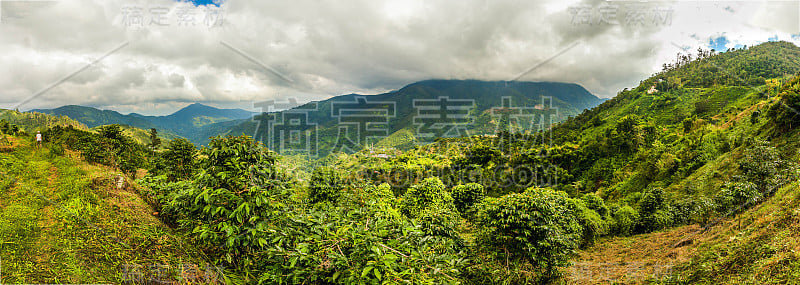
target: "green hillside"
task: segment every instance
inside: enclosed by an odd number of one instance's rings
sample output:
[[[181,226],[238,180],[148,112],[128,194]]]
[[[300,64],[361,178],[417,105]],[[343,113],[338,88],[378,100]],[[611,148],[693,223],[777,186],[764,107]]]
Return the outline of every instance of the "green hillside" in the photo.
[[[119,112],[108,110],[100,110],[95,108],[75,105],[70,105],[52,109],[39,109],[31,110],[32,113],[40,113],[59,116],[65,116],[81,122],[90,128],[93,128],[98,126],[116,124],[134,126],[140,128],[147,129],[156,127],[156,125],[140,117],[120,114]]]
[[[0,121],[4,121],[10,124],[16,125],[20,131],[31,134],[37,131],[41,131],[51,127],[58,126],[66,127],[71,126],[78,129],[86,129],[85,125],[66,116],[52,116],[34,113],[26,113],[9,110],[0,109]]]
[[[463,80],[429,80],[410,84],[398,90],[383,94],[365,96],[356,94],[338,96],[323,101],[310,103],[284,112],[262,115],[231,129],[229,134],[253,136],[282,153],[292,153],[279,149],[281,136],[269,134],[267,128],[260,125],[267,125],[269,121],[281,122],[285,118],[299,118],[304,123],[297,130],[311,132],[308,137],[318,141],[310,152],[323,156],[334,150],[348,152],[359,151],[362,147],[372,144],[400,130],[412,131],[418,140],[422,134],[445,137],[495,133],[498,129],[499,115],[493,113],[504,107],[526,107],[531,109],[536,106],[553,114],[553,121],[560,121],[595,106],[603,101],[576,84],[552,82],[522,82]],[[436,103],[442,98],[449,101],[444,106],[451,109],[466,105],[463,115],[468,116],[468,120],[460,123],[464,128],[448,133],[424,122],[414,122],[421,109],[413,104],[417,100],[425,100],[435,108],[441,106]],[[347,114],[354,116],[377,116],[374,127],[366,128],[382,128],[384,131],[372,132],[353,128],[345,135],[339,136],[340,125],[339,120],[347,121]],[[344,148],[337,147],[337,138],[346,137],[354,143]],[[433,142],[433,138],[419,140],[418,144]],[[515,125],[516,128],[534,129],[527,125]],[[440,123],[449,123],[448,119],[440,119]],[[287,138],[282,144],[291,145]],[[504,101],[503,97],[508,97],[510,101]]]
[[[133,138],[137,142],[141,144],[146,145],[151,142],[150,131],[138,128],[125,125],[121,125],[124,135]],[[169,133],[158,133],[158,137],[162,142],[162,147],[167,143],[172,140],[180,138],[179,136]],[[99,126],[89,129],[94,132],[99,132],[103,126]]]
[[[224,270],[226,283],[315,284],[794,284],[800,271],[800,232],[798,228],[800,176],[800,82],[799,47],[783,42],[771,42],[748,48],[716,53],[701,50],[699,56],[686,57],[594,108],[588,96],[587,109],[541,132],[517,132],[513,121],[487,117],[493,100],[506,93],[528,107],[541,103],[540,95],[583,89],[558,84],[427,81],[372,98],[399,99],[387,137],[352,153],[334,152],[310,161],[305,155],[280,155],[248,136],[213,137],[201,150],[182,138],[171,141],[162,149],[152,152],[115,124],[92,131],[54,126],[43,131],[48,140],[42,148],[30,147],[31,136],[21,133],[11,139],[12,146],[1,146],[0,219],[13,226],[1,229],[3,259],[2,281],[33,283],[127,282],[116,268],[123,260],[138,264],[209,263]],[[412,126],[412,98],[438,98],[442,93],[476,99],[474,113],[480,122],[469,127],[489,134],[443,138],[421,143]],[[319,104],[321,145],[329,145],[333,122],[330,104]],[[131,177],[146,173],[129,188],[117,188],[105,178],[119,174]],[[581,97],[553,97],[560,110]],[[69,217],[84,217],[95,226],[89,227]],[[167,281],[194,283],[173,275]],[[242,132],[249,122],[225,133]],[[356,100],[356,94],[336,99]]]
[[[222,273],[203,275],[208,264],[203,258],[203,254],[186,239],[159,220],[156,212],[139,195],[140,187],[124,174],[104,166],[93,165],[77,159],[73,153],[61,154],[48,147],[36,149],[25,137],[12,137],[13,147],[0,150],[0,239],[0,253],[2,260],[0,279],[4,284],[27,283],[108,283],[120,284],[126,282],[142,283],[156,276],[163,282],[198,282],[223,280]],[[198,274],[182,276],[178,267],[184,265],[188,269],[195,268]],[[126,180],[121,189],[116,186],[119,176]]]
[[[252,112],[236,109],[220,109],[195,103],[181,109],[172,114],[165,116],[147,116],[136,114],[123,115],[118,112],[109,110],[100,110],[96,108],[72,105],[65,106],[54,109],[39,109],[31,110],[32,113],[41,113],[69,117],[86,125],[90,128],[95,128],[100,126],[116,124],[129,126],[145,130],[155,128],[167,138],[184,137],[196,142],[207,142],[209,138],[224,133],[226,128],[252,116]]]

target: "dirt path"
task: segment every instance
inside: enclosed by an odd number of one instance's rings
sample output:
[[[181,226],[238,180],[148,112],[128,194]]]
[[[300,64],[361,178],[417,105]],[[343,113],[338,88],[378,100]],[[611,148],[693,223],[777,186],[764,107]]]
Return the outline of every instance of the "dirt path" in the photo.
[[[572,284],[641,284],[665,279],[673,273],[673,267],[688,261],[696,250],[697,240],[703,238],[700,227],[695,225],[676,228],[667,231],[628,237],[616,237],[599,241],[594,247],[579,251],[579,257],[575,259],[572,266],[566,269],[565,280],[561,283]]]

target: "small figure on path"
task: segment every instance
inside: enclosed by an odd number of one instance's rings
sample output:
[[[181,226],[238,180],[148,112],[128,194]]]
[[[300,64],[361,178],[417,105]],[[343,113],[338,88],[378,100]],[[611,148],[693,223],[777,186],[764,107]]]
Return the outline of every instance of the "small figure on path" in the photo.
[[[37,147],[41,147],[42,143],[42,133],[41,135],[40,131],[37,131],[36,137]]]

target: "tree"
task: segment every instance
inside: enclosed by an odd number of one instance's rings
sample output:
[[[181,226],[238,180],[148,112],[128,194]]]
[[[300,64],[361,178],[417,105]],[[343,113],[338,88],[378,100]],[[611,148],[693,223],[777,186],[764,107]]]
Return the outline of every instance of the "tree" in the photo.
[[[108,125],[100,127],[99,131],[98,131],[102,138],[103,137],[111,140],[118,141],[122,141],[125,136],[122,129],[121,129],[120,125],[114,124],[112,125]]]
[[[467,183],[469,184],[453,186],[452,191],[452,196],[454,200],[454,204],[457,210],[464,216],[466,216],[473,211],[475,205],[481,203],[485,196],[485,191],[483,186],[479,184],[475,183]]]
[[[330,167],[317,167],[313,172],[310,180],[309,189],[309,198],[314,203],[318,203],[326,201],[334,203],[340,195],[344,188],[344,180],[336,170]]]
[[[432,177],[424,180],[420,183],[409,188],[403,196],[400,208],[403,214],[411,218],[416,218],[421,216],[427,211],[431,209],[454,209],[452,196],[446,191],[445,186],[438,177]]]
[[[598,237],[608,234],[609,226],[602,216],[588,206],[583,199],[572,199],[571,204],[577,216],[578,221],[582,229],[582,235],[581,246],[592,246]]]
[[[169,181],[173,181],[190,179],[196,172],[196,160],[197,150],[193,144],[187,140],[182,138],[171,140],[164,153],[161,153],[159,162],[156,168],[158,168],[156,172],[167,175]]]
[[[623,206],[615,211],[612,216],[614,221],[612,228],[613,233],[618,235],[627,236],[633,234],[637,223],[640,218],[639,213],[633,208],[629,206]]]
[[[112,154],[104,159],[105,163],[116,167],[125,173],[129,175],[135,176],[137,170],[144,165],[145,161],[144,152],[144,147],[136,142],[125,134],[119,125],[114,124],[101,127],[99,131],[100,138],[99,138],[96,146],[89,149],[90,152],[100,151],[100,158],[104,158],[102,153]]]
[[[260,143],[247,136],[231,137],[213,137],[208,147],[202,149],[199,165],[202,169],[192,182],[193,186],[172,195],[168,207],[177,210],[181,227],[190,230],[200,243],[214,249],[211,253],[233,264],[247,265],[258,258],[257,251],[267,244],[266,238],[269,233],[265,231],[273,222],[285,219],[287,213],[285,204],[289,196],[289,185],[291,181],[276,168],[277,154],[268,150]]]
[[[758,140],[750,147],[745,152],[745,156],[740,162],[740,169],[744,176],[743,178],[747,181],[754,183],[761,192],[767,194],[774,192],[782,183],[785,175],[778,175],[789,171],[789,165],[781,157],[778,151],[775,147],[769,145],[769,142]]]
[[[616,126],[617,136],[614,141],[619,145],[623,146],[627,151],[634,151],[641,145],[644,140],[643,132],[642,132],[639,118],[634,115],[626,115],[618,120]]]
[[[158,133],[157,129],[153,128],[151,128],[150,131],[150,146],[149,144],[150,149],[154,151],[159,147],[161,143],[161,139],[158,137]]]
[[[669,204],[662,189],[660,188],[652,188],[644,193],[639,203],[639,209],[640,219],[638,225],[638,231],[644,233],[664,229],[672,225],[672,218]]]
[[[721,190],[720,193],[715,196],[715,201],[718,213],[725,215],[729,214],[729,212],[736,213],[742,212],[757,204],[762,197],[762,194],[759,190],[756,185],[750,182],[738,182],[734,183],[726,183]]]
[[[496,259],[505,260],[512,262],[527,262],[542,270],[546,278],[554,276],[557,272],[557,268],[568,264],[570,257],[582,241],[582,229],[579,223],[575,208],[571,206],[571,201],[567,194],[549,189],[530,188],[522,193],[512,193],[496,199],[487,199],[483,204],[479,214],[479,223],[482,229],[478,238],[480,245],[492,250]]]

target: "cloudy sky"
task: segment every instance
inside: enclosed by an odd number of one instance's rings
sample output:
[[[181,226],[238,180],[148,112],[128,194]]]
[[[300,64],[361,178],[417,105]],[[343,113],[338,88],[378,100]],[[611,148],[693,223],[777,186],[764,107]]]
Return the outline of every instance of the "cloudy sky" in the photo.
[[[255,101],[296,99],[301,102],[350,93],[375,94],[396,89],[416,81],[433,78],[498,80],[557,81],[578,83],[599,97],[612,97],[622,88],[635,86],[683,49],[712,48],[719,50],[773,40],[783,40],[800,44],[800,8],[797,1],[745,1],[725,2],[697,1],[553,1],[459,0],[447,1],[391,0],[386,1],[278,0],[261,1],[241,0],[180,2],[167,0],[123,1],[95,0],[56,0],[50,1],[0,0],[0,107],[24,110],[76,104],[128,112],[157,115],[170,113],[195,101],[215,106],[251,109]]]

